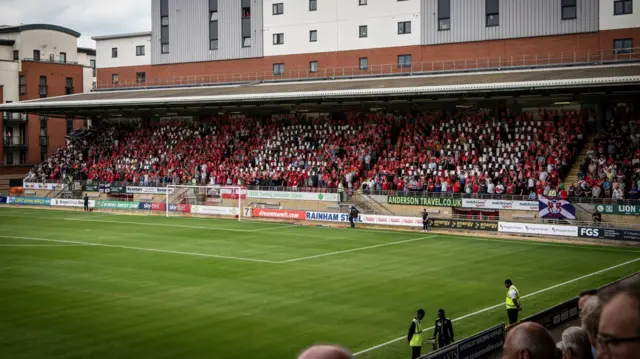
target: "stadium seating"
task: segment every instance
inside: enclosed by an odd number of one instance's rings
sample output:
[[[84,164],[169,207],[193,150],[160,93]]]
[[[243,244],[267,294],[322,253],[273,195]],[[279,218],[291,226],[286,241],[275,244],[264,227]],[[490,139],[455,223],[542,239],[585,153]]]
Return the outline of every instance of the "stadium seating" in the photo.
[[[537,189],[541,193],[558,185],[580,150],[584,132],[583,115],[576,113],[554,113],[545,111],[516,113],[507,111],[496,115],[487,110],[461,110],[453,112],[432,112],[403,116],[378,112],[336,114],[330,119],[323,115],[276,115],[265,119],[225,116],[186,121],[178,119],[146,122],[102,122],[99,127],[70,137],[67,144],[30,172],[28,180],[51,180],[67,178],[152,185],[171,183],[335,188],[342,179],[348,188],[362,188],[366,191],[383,190],[509,194],[529,194],[529,190]]]

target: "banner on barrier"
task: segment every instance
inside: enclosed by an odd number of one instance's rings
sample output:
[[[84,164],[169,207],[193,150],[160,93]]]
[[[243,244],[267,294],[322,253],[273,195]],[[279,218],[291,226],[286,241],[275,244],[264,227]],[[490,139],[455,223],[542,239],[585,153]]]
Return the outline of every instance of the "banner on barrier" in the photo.
[[[252,211],[252,217],[265,218],[289,219],[298,220],[305,220],[306,215],[306,211],[294,210],[267,209],[259,208],[254,208]]]
[[[229,207],[209,206],[191,205],[191,213],[196,214],[214,215],[229,216],[234,216],[238,214],[238,208],[234,207]]]
[[[7,204],[27,205],[40,206],[50,206],[51,204],[51,199],[49,198],[26,197],[8,197],[7,200]]]
[[[70,199],[51,199],[51,206],[72,207],[76,207],[83,208],[84,206],[84,200]],[[90,208],[91,208],[95,207],[95,200],[89,200],[88,204]]]
[[[462,207],[462,199],[458,198],[444,197],[428,197],[406,196],[396,195],[398,196],[388,196],[387,201],[388,204],[401,205],[413,205],[417,206],[438,207]]]
[[[500,232],[520,234],[546,235],[553,236],[557,236],[578,237],[578,226],[564,226],[556,225],[536,224],[526,223],[506,222],[502,222],[498,222],[498,231]]]
[[[123,209],[128,210],[139,209],[140,202],[133,202],[111,201],[107,201],[99,200],[95,202],[95,208],[108,209]]]
[[[640,205],[596,205],[597,210],[603,214],[609,214],[630,215],[640,215]]]
[[[528,321],[535,322],[550,330],[564,323],[572,320],[578,318],[579,314],[578,303],[578,298],[576,297],[567,301],[523,319],[522,321]]]
[[[63,184],[55,183],[35,183],[23,182],[23,188],[25,189],[46,190],[50,190],[59,189],[63,187]]]
[[[176,212],[191,213],[192,209],[190,204],[170,204],[169,207],[169,211],[172,212]]]
[[[345,213],[316,212],[306,212],[305,220],[312,221],[337,222],[349,222],[349,214]],[[354,222],[362,222],[362,216],[359,216]]]
[[[99,190],[99,186],[96,184],[87,184],[82,187],[83,191],[90,192],[98,192]]]
[[[468,199],[464,198],[466,199],[462,199],[462,208],[489,209],[508,210],[539,211],[539,206],[538,202],[534,201],[516,201],[504,200],[482,199]]]
[[[288,200],[322,201],[333,202],[338,202],[338,193],[324,193],[302,192],[291,192],[269,191],[255,191],[251,190],[247,192],[247,197],[250,198],[275,199]]]
[[[216,189],[219,193],[220,194],[220,198],[225,199],[238,199],[240,196],[242,200],[247,198],[247,190],[245,189],[231,188],[227,188],[221,187],[223,188]]]
[[[579,227],[579,237],[586,238],[594,238],[612,240],[632,241],[636,242],[640,242],[640,230],[613,229],[609,228],[599,228],[583,227]]]
[[[394,226],[417,227],[422,227],[422,219],[418,217],[389,216],[379,215],[360,215],[359,218],[362,223],[368,224],[372,224]]]
[[[493,231],[498,231],[498,222],[492,221],[461,220],[457,219],[430,219],[429,222],[430,227],[435,228],[442,228],[459,229],[470,230]]]
[[[568,201],[560,199],[548,198],[549,197],[540,196],[539,201],[539,214],[540,218],[551,219],[566,219],[575,220],[575,206]]]
[[[499,324],[481,332],[427,355],[425,359],[480,359],[488,357],[494,351],[502,348],[504,343],[505,328],[505,324]]]
[[[4,204],[2,203],[6,204],[7,202],[7,197],[1,196],[0,197],[0,204]]]
[[[162,187],[147,187],[131,186],[127,186],[126,189],[126,193],[133,194],[164,194],[168,193],[171,194],[174,192],[175,188]]]
[[[149,202],[139,202],[138,207],[139,210],[149,210],[149,212],[152,208],[151,203]]]

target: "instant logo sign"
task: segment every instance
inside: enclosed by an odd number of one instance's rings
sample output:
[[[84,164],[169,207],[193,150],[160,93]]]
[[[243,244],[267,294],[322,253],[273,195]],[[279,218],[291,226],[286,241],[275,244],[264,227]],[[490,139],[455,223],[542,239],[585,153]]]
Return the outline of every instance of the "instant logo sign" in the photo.
[[[107,209],[124,209],[126,210],[139,209],[140,203],[138,202],[131,202],[109,201],[96,201],[96,208]]]
[[[596,207],[598,211],[604,214],[609,214],[630,215],[640,215],[640,206],[636,205],[598,205]]]
[[[388,204],[401,205],[429,206],[434,207],[462,207],[462,199],[458,198],[442,197],[425,197],[403,196],[388,196],[387,202]]]
[[[247,192],[247,197],[250,198],[276,199],[289,200],[325,201],[336,202],[338,201],[338,195],[335,193],[324,193],[302,192],[291,192],[269,191],[255,191],[251,190]]]
[[[27,205],[36,206],[50,206],[51,204],[51,199],[49,198],[42,198],[20,197],[8,197],[13,200],[8,201],[9,204]]]

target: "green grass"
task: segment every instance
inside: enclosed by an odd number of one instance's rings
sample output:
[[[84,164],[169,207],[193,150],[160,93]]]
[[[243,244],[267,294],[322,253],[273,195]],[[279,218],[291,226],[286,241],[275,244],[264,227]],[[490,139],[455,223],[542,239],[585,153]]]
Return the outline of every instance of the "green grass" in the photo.
[[[320,342],[340,343],[356,352],[404,335],[417,307],[427,310],[427,325],[431,326],[437,308],[443,307],[452,319],[501,303],[506,293],[502,283],[509,276],[524,295],[619,264],[640,258],[638,249],[546,244],[492,239],[490,233],[471,237],[438,235],[414,241],[425,234],[292,226],[281,224],[207,219],[150,217],[0,208],[0,358],[190,358],[293,358],[303,347]],[[579,290],[602,285],[640,270],[640,260],[522,299],[526,316],[574,296]],[[498,308],[455,322],[456,338],[461,338],[507,319],[503,308]],[[410,355],[405,339],[359,356],[366,359],[401,358]],[[405,241],[394,245],[376,246],[397,241]],[[78,245],[70,241],[103,245]],[[348,252],[319,256],[340,251]]]

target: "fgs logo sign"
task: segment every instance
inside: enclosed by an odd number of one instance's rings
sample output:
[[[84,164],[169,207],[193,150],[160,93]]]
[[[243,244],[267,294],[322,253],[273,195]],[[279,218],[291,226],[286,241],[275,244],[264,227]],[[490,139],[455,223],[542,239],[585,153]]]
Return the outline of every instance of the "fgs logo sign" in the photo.
[[[601,229],[597,228],[580,227],[579,230],[579,235],[580,237],[599,238],[600,236],[600,230]]]

